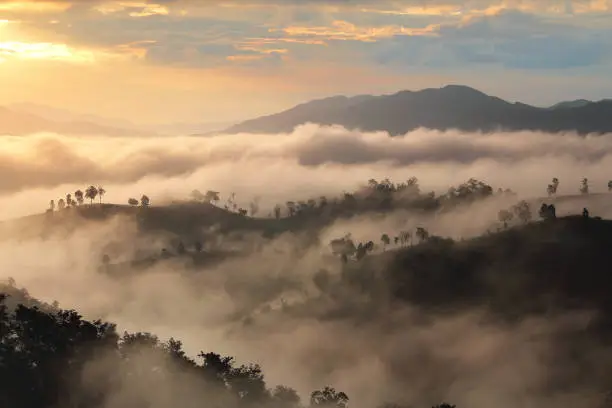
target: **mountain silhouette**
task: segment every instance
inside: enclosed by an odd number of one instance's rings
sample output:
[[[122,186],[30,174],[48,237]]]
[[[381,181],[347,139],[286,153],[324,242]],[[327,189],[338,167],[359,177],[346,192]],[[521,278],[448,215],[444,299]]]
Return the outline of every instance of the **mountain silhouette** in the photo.
[[[512,103],[466,86],[450,85],[441,88],[416,91],[403,91],[390,95],[377,96],[365,95],[353,97],[338,96],[308,102],[279,113],[245,121],[226,129],[223,133],[271,133],[290,132],[297,126],[308,122],[324,125],[340,125],[350,129],[358,129],[364,131],[386,131],[395,136],[403,134],[421,127],[439,130],[457,129],[464,131],[479,131],[488,132],[500,130],[515,131],[527,130],[553,132],[574,131],[580,134],[612,132],[612,100],[570,102],[562,103],[549,108],[541,108],[518,102]]]

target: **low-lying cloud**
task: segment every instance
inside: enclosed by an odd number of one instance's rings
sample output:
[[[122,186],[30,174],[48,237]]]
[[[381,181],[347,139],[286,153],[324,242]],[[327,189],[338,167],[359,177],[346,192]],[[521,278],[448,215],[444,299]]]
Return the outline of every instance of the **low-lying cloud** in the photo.
[[[14,277],[35,296],[47,301],[58,300],[63,307],[79,309],[88,319],[101,317],[118,323],[120,330],[151,331],[165,339],[173,336],[183,340],[189,354],[212,350],[262,364],[270,384],[282,383],[295,387],[302,393],[330,384],[350,394],[354,408],[369,407],[386,400],[427,406],[444,399],[473,408],[526,406],[582,406],[595,395],[595,387],[577,391],[546,390],[548,380],[557,373],[578,376],[581,371],[554,349],[567,326],[583,328],[590,316],[583,314],[528,320],[512,326],[484,319],[482,309],[437,317],[385,299],[365,299],[351,287],[328,294],[314,278],[324,268],[331,283],[340,281],[341,272],[338,260],[330,256],[325,243],[350,231],[358,241],[377,240],[382,232],[396,234],[423,224],[434,234],[459,238],[482,233],[497,217],[497,211],[509,204],[502,196],[442,214],[426,215],[401,210],[377,217],[366,215],[338,221],[315,233],[323,245],[306,246],[299,235],[287,234],[271,240],[249,235],[256,249],[196,271],[177,260],[162,261],[143,274],[119,279],[98,273],[102,253],[110,246],[119,248],[112,261],[130,260],[141,248],[157,254],[167,237],[138,230],[132,218],[120,217],[100,223],[84,224],[76,231],[60,237],[0,241],[0,278]],[[474,134],[420,130],[395,139],[384,134],[352,132],[341,128],[306,125],[287,135],[243,135],[137,139],[70,138],[52,134],[2,139],[0,210],[4,219],[44,209],[48,200],[89,184],[104,184],[109,193],[105,200],[122,203],[141,192],[151,195],[153,205],[164,199],[185,198],[193,188],[220,190],[225,197],[233,191],[244,203],[258,195],[270,203],[349,191],[373,177],[399,181],[418,176],[423,190],[442,190],[475,176],[495,186],[510,187],[522,194],[541,196],[553,176],[561,179],[559,194],[576,194],[581,177],[590,177],[593,191],[605,191],[612,157],[612,141],[606,136],[584,138],[569,134],[510,133]],[[593,367],[609,354],[596,345],[583,351],[584,360]],[[230,236],[219,236],[215,245],[222,250],[235,244]],[[612,215],[604,195],[599,207]],[[559,214],[569,210],[569,204],[559,204]],[[571,211],[580,212],[583,202],[573,204]]]
[[[295,198],[306,198],[318,194],[335,194],[344,190],[350,191],[371,178],[390,178],[397,182],[416,175],[425,189],[443,191],[451,185],[476,177],[496,186],[509,187],[524,195],[541,195],[552,177],[561,178],[560,193],[575,194],[582,176],[592,181],[592,191],[605,190],[609,176],[605,173],[612,163],[612,139],[605,135],[582,137],[572,134],[551,134],[527,132],[483,134],[452,131],[444,132],[420,129],[400,137],[391,138],[384,132],[364,133],[337,127],[325,127],[309,124],[298,127],[292,134],[259,135],[245,134],[204,137],[113,138],[93,137],[76,138],[52,134],[40,134],[23,137],[3,136],[0,141],[0,208],[3,218],[21,215],[44,208],[49,200],[90,184],[102,184],[107,188],[109,201],[124,203],[128,197],[146,193],[155,201],[187,195],[193,189],[222,191],[222,196],[235,192],[244,206],[257,195],[269,204]]]

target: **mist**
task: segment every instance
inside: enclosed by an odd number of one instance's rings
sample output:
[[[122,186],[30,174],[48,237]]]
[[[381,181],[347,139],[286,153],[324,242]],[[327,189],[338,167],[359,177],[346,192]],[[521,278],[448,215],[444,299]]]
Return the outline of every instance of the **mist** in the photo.
[[[544,319],[532,318],[513,325],[491,320],[484,310],[475,309],[438,316],[385,298],[367,300],[352,288],[330,297],[316,282],[315,275],[324,268],[332,281],[340,279],[341,265],[329,255],[328,241],[350,233],[358,240],[379,240],[381,234],[424,226],[437,235],[459,239],[481,235],[497,221],[497,212],[515,202],[504,198],[494,198],[440,214],[431,215],[399,210],[382,215],[365,215],[337,221],[313,232],[321,244],[308,246],[300,233],[287,233],[269,240],[252,233],[245,240],[258,243],[240,255],[195,272],[175,258],[157,264],[142,274],[116,279],[98,272],[101,256],[108,244],[120,248],[114,257],[127,260],[144,247],[157,254],[169,238],[161,233],[141,234],[132,218],[118,215],[103,223],[91,221],[65,236],[0,240],[0,278],[13,277],[35,297],[49,302],[57,300],[63,308],[75,308],[87,318],[102,318],[117,323],[120,330],[153,332],[163,338],[179,337],[191,355],[210,350],[235,356],[240,362],[261,362],[268,383],[293,386],[306,398],[309,391],[330,384],[348,393],[355,408],[393,401],[425,406],[444,400],[473,408],[527,406],[582,406],[596,396],[587,386],[581,394],[547,390],[546,381],[554,370],[570,370],[555,352],[556,337],[566,329],[585,326],[593,316],[589,311]],[[516,133],[474,134],[420,130],[393,139],[384,133],[363,133],[309,124],[299,127],[292,134],[153,138],[75,138],[52,134],[0,138],[0,213],[3,220],[45,211],[48,202],[91,184],[105,186],[107,202],[122,204],[146,192],[153,206],[187,198],[192,189],[221,191],[222,199],[233,192],[244,205],[259,196],[265,209],[292,200],[338,194],[356,189],[372,178],[399,181],[417,176],[422,190],[442,192],[473,177],[517,192],[520,197],[541,197],[552,177],[561,179],[559,194],[577,194],[581,178],[589,177],[593,192],[607,191],[607,170],[612,164],[612,138],[566,134]],[[559,206],[559,214],[577,212],[585,205],[580,197]],[[599,215],[612,214],[607,198],[589,202]],[[604,352],[595,345],[585,353],[594,366]],[[221,234],[216,245],[233,245],[233,237]]]
[[[523,196],[542,196],[552,176],[561,179],[560,194],[577,194],[581,178],[588,177],[594,191],[605,191],[609,176],[605,173],[611,164],[612,141],[604,136],[578,136],[574,134],[548,134],[531,132],[483,134],[468,134],[455,131],[444,132],[421,129],[400,137],[390,138],[385,132],[367,133],[349,131],[340,127],[324,127],[309,124],[298,127],[292,134],[264,135],[245,134],[202,137],[113,138],[95,137],[70,137],[54,134],[39,134],[21,137],[3,136],[0,142],[0,218],[4,219],[26,215],[46,209],[48,202],[89,184],[102,185],[108,190],[107,201],[126,204],[128,198],[146,193],[157,204],[185,197],[194,189],[220,191],[223,197],[235,192],[241,205],[247,205],[255,197],[260,197],[265,208],[288,200],[351,191],[371,178],[400,181],[416,175],[425,189],[441,192],[472,177],[481,179],[492,185],[512,189]]]

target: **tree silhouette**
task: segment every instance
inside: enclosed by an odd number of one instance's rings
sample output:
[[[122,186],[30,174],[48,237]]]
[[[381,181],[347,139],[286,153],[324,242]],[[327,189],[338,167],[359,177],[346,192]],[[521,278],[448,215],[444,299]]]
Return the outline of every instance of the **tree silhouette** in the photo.
[[[194,201],[200,202],[205,200],[205,195],[200,191],[196,189],[195,189],[191,192],[191,196]]]
[[[311,407],[343,408],[347,406],[349,399],[347,395],[343,392],[338,392],[332,387],[327,386],[320,390],[316,390],[311,393],[310,402]]]
[[[71,207],[74,204],[72,199],[72,195],[69,193],[67,194],[66,195],[66,201],[65,199],[66,205],[67,207]]]
[[[149,207],[150,203],[150,200],[148,196],[146,195],[142,195],[140,202],[142,207]]]
[[[99,186],[98,189],[97,189],[100,202],[100,204],[102,204],[103,198],[106,193],[106,190],[101,186]]]
[[[581,194],[588,194],[589,192],[588,178],[583,178],[581,182],[581,185],[580,190]]]
[[[552,204],[548,205],[545,203],[543,203],[540,208],[539,212],[539,216],[543,219],[545,220],[552,219],[556,218],[556,209],[554,205]]]
[[[280,205],[277,204],[274,208],[274,215],[277,220],[280,219],[281,215],[281,209]]]
[[[409,231],[401,231],[399,235],[399,241],[403,247],[404,246],[405,246],[410,242],[412,235]]]
[[[84,201],[84,195],[83,191],[79,190],[78,190],[76,191],[75,191],[74,195],[78,205],[82,205]]]
[[[508,224],[513,218],[514,214],[511,212],[507,210],[500,210],[498,214],[498,220],[503,223],[504,228],[506,229],[508,228]]]
[[[65,199],[59,199],[57,205],[59,211],[64,210],[66,208],[66,204],[64,200]]]
[[[386,246],[388,246],[391,242],[390,238],[388,234],[383,234],[382,233],[381,240],[383,244],[383,250],[386,250]]]
[[[220,199],[219,195],[220,193],[215,191],[209,190],[208,190],[203,199],[205,202],[210,203],[214,203],[216,204]]]
[[[92,185],[88,187],[85,192],[85,197],[89,199],[90,199],[90,205],[93,205],[93,202],[99,193],[97,188],[94,186]]]
[[[297,392],[293,389],[285,386],[279,385],[271,393],[273,405],[276,408],[296,408],[300,407],[300,398]]]
[[[429,237],[429,233],[426,229],[422,227],[418,227],[416,231],[416,235],[419,239],[421,243],[422,242],[426,241]]]
[[[523,223],[525,224],[530,222],[532,218],[531,208],[528,202],[523,200],[518,203],[512,207],[512,211],[515,217],[519,219]]]

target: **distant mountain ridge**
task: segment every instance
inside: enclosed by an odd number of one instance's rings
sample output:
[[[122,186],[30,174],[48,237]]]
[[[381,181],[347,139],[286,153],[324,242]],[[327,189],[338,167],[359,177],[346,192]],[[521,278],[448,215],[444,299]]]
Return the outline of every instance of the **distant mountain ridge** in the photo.
[[[222,133],[280,133],[291,132],[295,127],[308,122],[324,125],[340,125],[350,129],[358,129],[364,131],[388,131],[392,136],[401,135],[419,128],[442,130],[456,129],[464,131],[480,131],[487,132],[499,130],[516,131],[526,130],[552,132],[574,131],[580,134],[612,132],[612,100],[592,101],[582,100],[563,102],[548,108],[542,108],[518,102],[512,103],[463,85],[449,85],[442,88],[430,88],[417,91],[401,91],[395,94],[378,96],[364,95],[352,97],[338,96],[306,102],[282,112],[245,121],[228,128]]]

